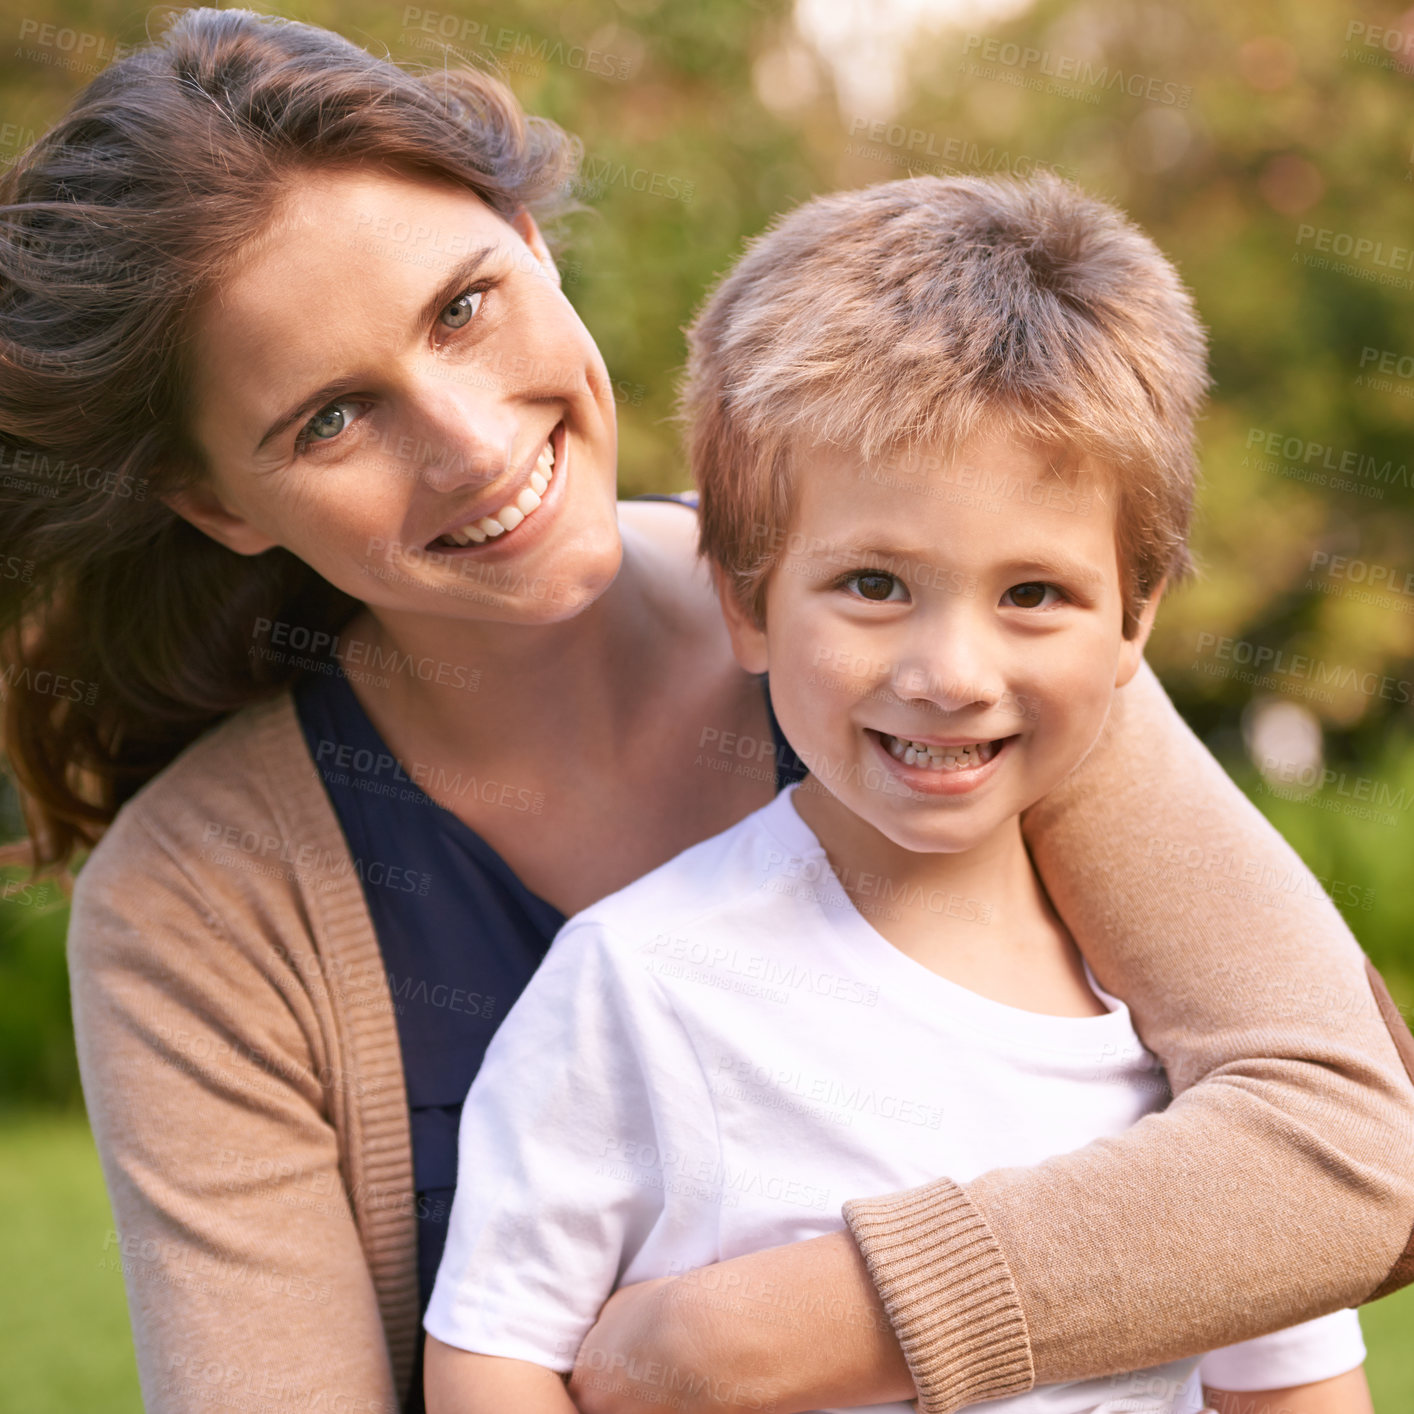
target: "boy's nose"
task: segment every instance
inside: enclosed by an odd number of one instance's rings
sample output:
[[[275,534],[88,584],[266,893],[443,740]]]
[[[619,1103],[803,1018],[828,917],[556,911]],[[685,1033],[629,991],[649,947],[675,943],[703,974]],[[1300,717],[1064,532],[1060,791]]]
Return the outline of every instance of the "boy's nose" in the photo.
[[[954,711],[977,705],[992,706],[1003,697],[1005,685],[983,646],[973,641],[971,635],[956,628],[948,628],[915,641],[896,662],[891,686],[896,695],[907,701],[927,701],[945,711]]]

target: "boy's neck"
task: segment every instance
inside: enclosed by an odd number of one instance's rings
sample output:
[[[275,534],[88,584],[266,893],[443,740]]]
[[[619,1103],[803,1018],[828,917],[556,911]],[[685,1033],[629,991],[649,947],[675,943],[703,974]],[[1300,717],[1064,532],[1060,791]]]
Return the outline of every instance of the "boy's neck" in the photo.
[[[927,968],[989,998],[1023,1009],[1057,1015],[1099,1015],[1106,1010],[1086,981],[1078,949],[1050,903],[1029,856],[1015,815],[968,851],[923,854],[903,848],[849,810],[813,777],[807,777],[794,792],[793,805],[825,849],[832,871],[864,920],[889,942]]]
[[[938,931],[967,935],[978,930],[961,921],[964,901],[992,921],[983,931],[1008,916],[1019,922],[1023,907],[1033,907],[1035,873],[1021,835],[1019,818],[1014,816],[966,851],[921,853],[900,846],[843,804],[811,775],[795,791],[794,802],[797,812],[818,838],[839,881],[855,903],[886,904],[896,910],[907,896],[917,897],[918,889],[957,901],[957,908],[931,910]]]

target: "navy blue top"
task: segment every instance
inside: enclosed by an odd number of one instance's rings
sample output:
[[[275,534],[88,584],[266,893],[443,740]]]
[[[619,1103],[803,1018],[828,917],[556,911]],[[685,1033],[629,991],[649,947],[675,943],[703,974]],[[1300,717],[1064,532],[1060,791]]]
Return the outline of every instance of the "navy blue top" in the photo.
[[[329,673],[306,675],[292,690],[298,719],[360,876],[394,1004],[410,1113],[412,1158],[417,1209],[420,1310],[425,1311],[446,1238],[448,1218],[456,1177],[460,1109],[493,1033],[534,972],[566,916],[526,888],[496,851],[462,820],[432,800],[405,774],[362,707],[336,659],[329,659]],[[783,738],[761,677],[776,753],[776,789],[803,778],[806,769]],[[420,1359],[407,1411],[422,1411]],[[512,802],[534,812],[533,796]]]

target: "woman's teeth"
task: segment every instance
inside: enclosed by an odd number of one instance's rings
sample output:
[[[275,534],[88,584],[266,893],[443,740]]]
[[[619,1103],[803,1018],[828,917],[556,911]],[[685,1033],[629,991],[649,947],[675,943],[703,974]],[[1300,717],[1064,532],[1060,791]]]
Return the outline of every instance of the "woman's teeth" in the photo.
[[[543,497],[554,474],[554,450],[552,442],[547,440],[527,485],[512,501],[491,515],[485,516],[443,536],[432,542],[462,546],[471,543],[481,543],[513,529],[525,520],[541,505]]]
[[[984,764],[995,756],[1000,744],[998,740],[955,746],[938,746],[881,734],[885,745],[891,755],[908,765],[933,770],[957,770]]]

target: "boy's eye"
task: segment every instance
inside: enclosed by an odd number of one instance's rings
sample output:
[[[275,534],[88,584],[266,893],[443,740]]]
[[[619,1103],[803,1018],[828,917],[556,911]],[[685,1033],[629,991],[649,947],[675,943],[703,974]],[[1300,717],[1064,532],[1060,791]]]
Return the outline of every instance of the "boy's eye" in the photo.
[[[883,602],[895,597],[895,590],[902,591],[904,587],[901,581],[893,574],[882,571],[865,570],[853,572],[846,576],[842,582],[845,586],[852,587],[861,597],[874,602]]]
[[[1003,596],[1004,603],[1009,596],[1013,606],[1025,609],[1048,607],[1046,594],[1053,594],[1059,598],[1059,592],[1053,585],[1037,582],[1025,582],[1011,587]]]

